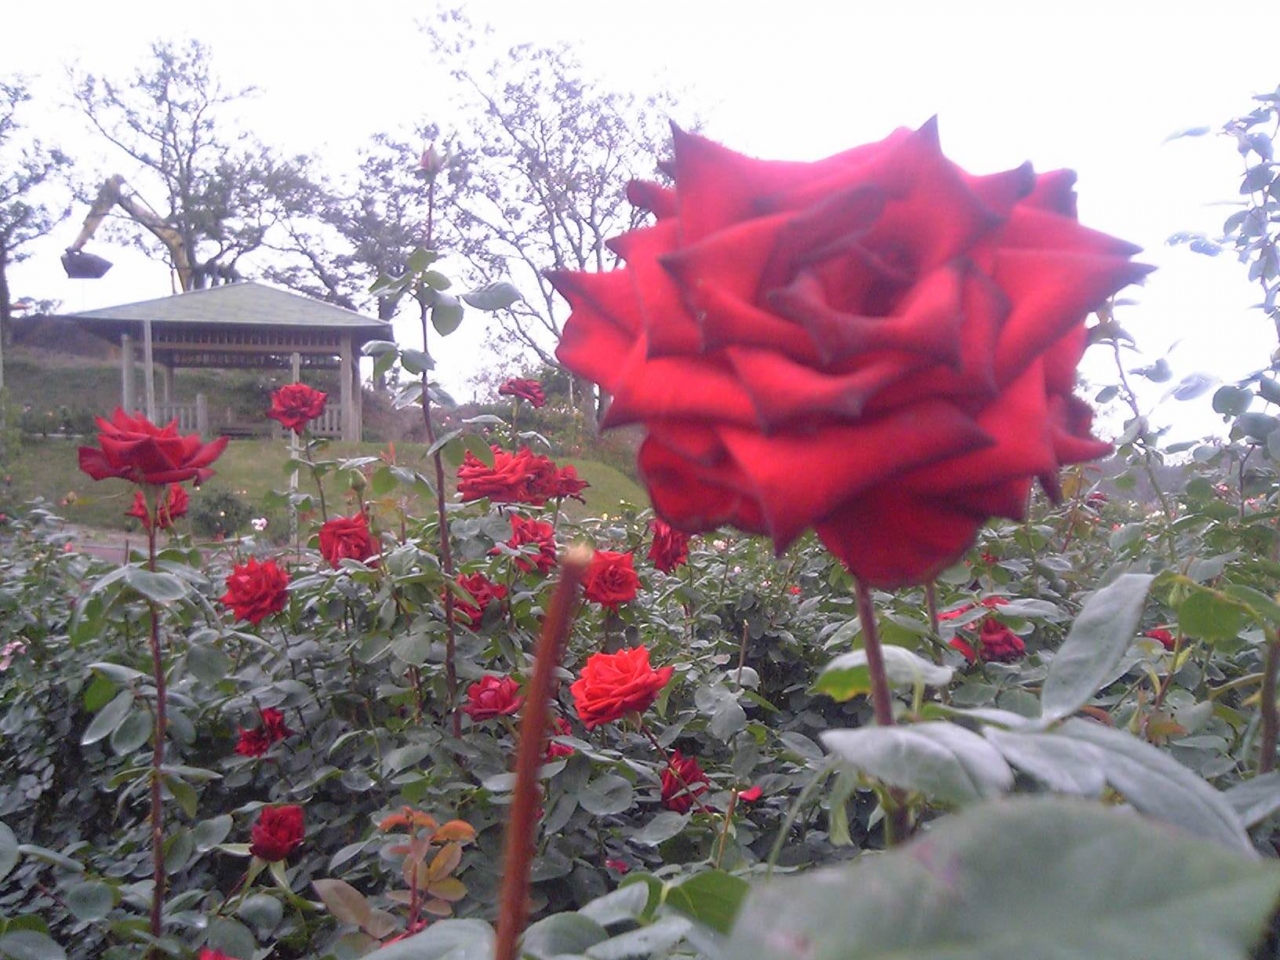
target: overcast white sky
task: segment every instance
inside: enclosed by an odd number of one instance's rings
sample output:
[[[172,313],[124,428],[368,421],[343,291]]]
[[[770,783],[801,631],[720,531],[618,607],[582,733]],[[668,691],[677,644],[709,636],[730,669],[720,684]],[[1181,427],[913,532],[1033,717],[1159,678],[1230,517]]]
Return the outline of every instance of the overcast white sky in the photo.
[[[665,85],[704,120],[707,134],[741,151],[767,157],[811,160],[939,115],[945,152],[972,172],[992,172],[1031,160],[1041,171],[1066,166],[1078,171],[1081,221],[1146,247],[1143,259],[1160,267],[1119,317],[1153,359],[1180,340],[1170,359],[1178,376],[1200,370],[1228,379],[1265,363],[1276,342],[1259,314],[1247,309],[1259,296],[1232,257],[1209,259],[1163,243],[1176,230],[1216,231],[1230,209],[1212,204],[1236,198],[1241,160],[1227,140],[1211,137],[1162,143],[1176,129],[1220,123],[1251,108],[1251,96],[1280,85],[1280,62],[1261,53],[1273,35],[1266,4],[1172,0],[970,0],[820,0],[776,2],[745,0],[654,0],[624,4],[594,0],[473,0],[467,8],[473,20],[491,22],[507,42],[574,43],[591,72],[608,85],[644,93]],[[132,172],[101,149],[72,110],[50,109],[65,96],[66,66],[123,78],[157,39],[199,38],[212,46],[215,69],[230,87],[254,84],[263,92],[244,109],[244,122],[263,140],[289,153],[314,153],[337,170],[351,165],[359,146],[378,130],[406,131],[419,118],[448,124],[447,81],[434,71],[416,24],[440,5],[426,1],[380,0],[329,5],[288,0],[223,0],[215,4],[49,1],[14,16],[18,0],[0,0],[6,33],[1,71],[35,75],[41,107],[26,118],[92,173]],[[37,255],[14,271],[14,295],[58,299],[71,311],[169,294],[168,271],[139,255],[98,241],[91,248],[117,263],[106,279],[90,283],[64,280],[56,257],[77,232],[82,210]],[[465,379],[482,357],[475,337],[461,337],[438,352],[444,384],[466,396]],[[1196,432],[1213,427],[1205,400],[1166,409]],[[414,323],[397,329],[405,343],[418,339]],[[1088,375],[1105,382],[1105,364]]]

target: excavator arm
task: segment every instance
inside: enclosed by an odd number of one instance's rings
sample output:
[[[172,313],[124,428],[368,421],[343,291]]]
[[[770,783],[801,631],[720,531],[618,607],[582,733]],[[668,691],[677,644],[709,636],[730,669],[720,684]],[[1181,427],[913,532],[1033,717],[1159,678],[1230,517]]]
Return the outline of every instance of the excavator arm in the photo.
[[[83,251],[83,247],[93,236],[103,220],[113,207],[119,206],[129,217],[155,235],[167,249],[181,289],[185,292],[194,289],[195,276],[185,243],[180,233],[129,191],[123,177],[115,174],[103,184],[91,207],[78,236],[62,257],[62,263],[69,277],[95,279],[104,275],[112,264],[103,258]]]

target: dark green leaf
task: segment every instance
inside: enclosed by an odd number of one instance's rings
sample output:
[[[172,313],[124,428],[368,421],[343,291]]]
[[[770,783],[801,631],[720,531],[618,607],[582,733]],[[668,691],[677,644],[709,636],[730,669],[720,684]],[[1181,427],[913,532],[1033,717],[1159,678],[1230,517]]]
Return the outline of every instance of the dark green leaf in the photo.
[[[491,312],[507,308],[522,298],[518,289],[509,282],[500,281],[482,286],[463,294],[462,299],[468,304],[482,311]]]
[[[558,956],[583,954],[589,947],[608,939],[608,932],[596,921],[575,913],[558,913],[547,917],[530,926],[526,931],[521,946],[521,954],[528,954],[540,960],[551,960]]]
[[[739,910],[749,891],[749,884],[741,878],[718,870],[712,870],[699,873],[668,890],[665,903],[696,921],[722,934],[729,934]]]
[[[110,735],[110,744],[113,752],[118,756],[124,756],[135,751],[148,741],[153,727],[151,712],[140,709],[129,712],[125,719]]]
[[[62,947],[45,934],[34,930],[15,930],[0,936],[0,955],[15,960],[66,960],[66,954]]]
[[[456,298],[446,294],[441,294],[437,302],[431,309],[431,321],[434,328],[440,336],[447,336],[457,329],[462,321],[464,314],[464,308],[461,302]]]
[[[1193,588],[1178,608],[1178,621],[1183,633],[1212,643],[1236,639],[1249,620],[1249,608],[1245,602],[1231,598],[1215,590],[1198,586]]]
[[[111,734],[128,716],[136,696],[132,690],[125,690],[120,693],[97,714],[81,736],[81,745],[88,745],[103,739]]]
[[[64,891],[63,898],[70,912],[79,920],[83,922],[96,921],[106,917],[115,903],[115,891],[109,884],[94,880],[88,880],[73,884]]]
[[[1215,392],[1212,402],[1212,407],[1214,411],[1225,416],[1238,416],[1246,411],[1254,396],[1251,392],[1245,389],[1229,385],[1225,385]]]
[[[188,589],[186,583],[180,578],[170,573],[154,572],[138,567],[126,567],[126,583],[146,598],[161,604],[175,602],[185,597]]]
[[[0,820],[0,881],[9,874],[17,864],[19,856],[17,839],[11,828],[4,822]]]
[[[1110,681],[1137,629],[1153,577],[1145,574],[1125,574],[1091,596],[1073,624],[1067,638],[1051,662],[1042,690],[1042,707],[1045,718],[1060,718],[1072,714],[1091,699],[1102,685]]]
[[[434,362],[427,353],[421,350],[409,348],[404,348],[401,352],[400,362],[406,371],[414,376],[420,376],[434,367]]]
[[[615,774],[602,774],[586,785],[578,794],[578,802],[585,809],[594,815],[601,816],[619,813],[629,808],[633,802],[633,789],[630,782]]]

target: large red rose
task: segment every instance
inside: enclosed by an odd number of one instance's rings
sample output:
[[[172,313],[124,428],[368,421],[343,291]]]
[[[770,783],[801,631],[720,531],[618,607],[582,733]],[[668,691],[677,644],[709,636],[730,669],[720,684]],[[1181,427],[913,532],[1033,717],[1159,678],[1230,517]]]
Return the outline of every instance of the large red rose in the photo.
[[[554,527],[549,523],[525,518],[516,514],[511,514],[512,538],[504,544],[513,551],[527,545],[537,545],[538,553],[532,556],[519,556],[513,560],[519,570],[526,573],[536,568],[542,574],[548,573],[557,564],[557,553]],[[495,547],[490,551],[490,555],[501,554],[500,550]]]
[[[229,607],[237,618],[257,625],[265,618],[284,609],[288,602],[289,574],[272,559],[259,563],[256,558],[250,557],[246,563],[234,565],[226,581],[226,592],[220,599],[223,604]]]
[[[671,679],[675,668],[669,666],[656,669],[651,668],[648,649],[639,645],[613,654],[597,653],[588,658],[578,679],[570,689],[578,715],[587,729],[620,719],[630,714],[643,712],[656,700],[661,690]]]
[[[707,791],[709,782],[696,757],[684,757],[677,749],[661,774],[661,805],[666,809],[683,814],[693,807],[698,796]]]
[[[180,436],[176,419],[163,427],[158,427],[140,414],[131,417],[118,407],[111,419],[97,418],[99,447],[79,447],[79,468],[95,480],[122,478],[138,484],[163,485],[192,481],[199,485],[215,473],[209,466],[225,449],[229,439],[223,436],[205,445],[198,434]]]
[[[491,602],[505,598],[507,594],[506,586],[494,583],[481,572],[468,575],[459,574],[455,582],[474,598],[472,603],[466,603],[455,595],[454,604],[455,613],[473,627],[481,623],[485,611]]]
[[[326,406],[327,394],[302,383],[293,383],[281,387],[272,394],[271,407],[266,416],[279,422],[286,428],[300,435],[308,423],[322,416]]]
[[[186,515],[189,508],[190,499],[186,489],[179,484],[170,484],[158,507],[156,528],[163,530],[172,529],[174,520]],[[144,529],[149,531],[152,525],[146,499],[142,491],[138,490],[134,494],[131,506],[125,515],[139,519]]]
[[[546,397],[541,383],[537,379],[511,378],[502,384],[498,391],[500,395],[509,396],[527,401],[535,408],[539,408],[545,405]]]
[[[371,534],[366,517],[362,512],[350,517],[340,517],[332,519],[323,524],[319,533],[319,546],[321,554],[335,569],[344,558],[365,562],[378,553],[378,547]]]
[[[500,716],[507,716],[515,714],[523,704],[524,698],[520,691],[520,684],[511,677],[499,677],[486,674],[481,680],[468,686],[466,703],[461,710],[477,722]]]
[[[271,862],[284,860],[301,844],[305,834],[303,808],[297,805],[274,806],[261,809],[257,822],[252,826],[250,851],[252,855]]]
[[[687,562],[688,552],[689,536],[681,531],[675,529],[661,519],[656,519],[651,523],[652,541],[648,554],[649,559],[657,569],[665,573],[670,573],[677,567]]]
[[[698,533],[726,524],[772,537],[780,551],[810,526],[857,577],[882,587],[924,581],[959,558],[989,515],[1022,517],[1034,478],[1056,495],[1059,466],[1101,456],[1109,447],[1089,437],[1091,410],[1072,394],[1076,366],[1086,345],[1086,312],[1149,269],[1129,260],[1138,248],[1077,225],[1070,172],[1035,175],[1029,166],[991,176],[973,177],[942,157],[933,122],[916,131],[899,130],[883,141],[812,163],[759,161],[676,130],[673,190],[637,182],[628,191],[634,203],[657,214],[657,223],[611,241],[626,268],[594,274],[557,272],[551,278],[573,308],[557,352],[564,365],[613,395],[605,425],[642,424],[647,430],[638,461],[657,513],[677,528]]]
[[[539,506],[557,495],[560,488],[560,473],[553,462],[544,456],[533,454],[528,447],[523,447],[514,455],[496,446],[492,446],[494,462],[491,468],[468,450],[458,471],[458,491],[465,502],[486,498],[495,503],[522,503]]]
[[[587,600],[597,602],[611,609],[635,599],[640,582],[634,569],[633,554],[598,550],[593,555],[583,579],[583,594]]]

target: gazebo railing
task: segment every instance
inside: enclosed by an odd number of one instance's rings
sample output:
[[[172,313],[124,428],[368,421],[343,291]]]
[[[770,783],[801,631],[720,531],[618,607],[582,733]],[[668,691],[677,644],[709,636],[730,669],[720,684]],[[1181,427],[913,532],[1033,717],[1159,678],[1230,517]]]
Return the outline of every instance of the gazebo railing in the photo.
[[[207,402],[205,394],[197,394],[195,403],[156,402],[156,423],[165,424],[177,419],[179,432],[183,434],[198,433],[205,437],[209,432],[209,422]],[[144,405],[138,409],[145,409]]]
[[[198,393],[194,403],[156,401],[156,423],[163,425],[176,420],[181,434],[199,433],[203,438],[225,433],[235,436],[270,435],[282,436],[283,432],[278,424],[263,417],[252,422],[236,417],[229,408],[212,423],[207,400],[203,393]],[[332,438],[342,437],[342,411],[338,405],[329,405],[321,416],[310,424],[311,435]],[[140,399],[134,410],[145,411],[145,402]]]

